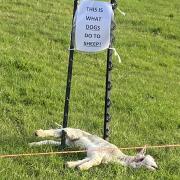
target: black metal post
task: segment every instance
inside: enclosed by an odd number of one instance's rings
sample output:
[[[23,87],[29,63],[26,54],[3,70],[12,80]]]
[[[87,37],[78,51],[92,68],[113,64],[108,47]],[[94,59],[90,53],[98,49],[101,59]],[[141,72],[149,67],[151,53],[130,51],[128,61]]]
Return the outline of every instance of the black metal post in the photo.
[[[113,66],[112,63],[112,55],[113,51],[112,48],[112,44],[114,40],[114,35],[113,37],[112,31],[114,30],[115,26],[114,22],[112,20],[111,27],[111,40],[110,45],[107,51],[107,59],[106,76],[106,85],[105,98],[105,102],[104,119],[104,133],[103,138],[108,141],[109,139],[109,123],[111,119],[110,110],[111,103],[110,96],[110,91],[112,86],[111,79],[111,71]],[[117,4],[116,0],[111,0],[111,2],[113,10],[117,7]]]
[[[70,94],[71,88],[72,72],[73,66],[74,50],[74,44],[73,35],[74,35],[73,33],[74,29],[73,27],[74,23],[74,19],[75,13],[77,9],[78,0],[74,0],[74,5],[73,14],[72,23],[71,38],[70,42],[69,59],[68,71],[67,80],[66,91],[65,100],[64,111],[63,124],[63,128],[66,128],[67,127],[68,119],[69,108]],[[63,130],[62,134],[61,143],[62,147],[65,147],[65,133]]]

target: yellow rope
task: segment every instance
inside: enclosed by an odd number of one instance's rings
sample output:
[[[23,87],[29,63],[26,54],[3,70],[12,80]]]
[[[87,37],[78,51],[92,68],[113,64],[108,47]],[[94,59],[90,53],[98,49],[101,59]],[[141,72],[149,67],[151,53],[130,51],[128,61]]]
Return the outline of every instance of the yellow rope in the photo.
[[[69,154],[80,153],[87,152],[87,150],[77,150],[73,151],[67,151],[55,152],[51,152],[35,153],[30,153],[14,154],[10,154],[0,155],[0,158],[9,158],[16,157],[31,156],[35,156],[50,155],[65,154]],[[145,145],[147,146],[132,147],[118,148],[121,150],[128,150],[141,149],[145,147],[148,148],[173,148],[180,147],[180,144],[173,144],[171,145],[157,145],[151,146]],[[109,150],[113,150],[113,148],[92,148],[91,151],[100,151]]]

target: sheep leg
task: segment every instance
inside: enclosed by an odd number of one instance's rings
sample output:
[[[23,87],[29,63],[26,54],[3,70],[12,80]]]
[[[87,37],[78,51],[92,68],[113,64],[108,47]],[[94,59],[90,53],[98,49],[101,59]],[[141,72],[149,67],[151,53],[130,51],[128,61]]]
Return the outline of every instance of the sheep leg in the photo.
[[[62,129],[54,129],[44,130],[40,129],[36,131],[35,134],[36,136],[41,137],[57,137],[55,138],[61,137],[62,133]]]
[[[30,147],[35,146],[47,145],[51,145],[60,146],[61,144],[61,142],[59,141],[48,140],[44,140],[44,141],[35,142],[29,143],[29,145]]]
[[[97,157],[94,158],[89,160],[90,161],[85,162],[78,166],[78,169],[83,170],[87,170],[92,167],[95,166],[99,165],[100,163],[101,165],[102,159],[103,158]]]
[[[72,168],[74,168],[84,163],[89,161],[90,159],[91,158],[86,158],[81,160],[75,161],[70,161],[66,163],[67,167]]]

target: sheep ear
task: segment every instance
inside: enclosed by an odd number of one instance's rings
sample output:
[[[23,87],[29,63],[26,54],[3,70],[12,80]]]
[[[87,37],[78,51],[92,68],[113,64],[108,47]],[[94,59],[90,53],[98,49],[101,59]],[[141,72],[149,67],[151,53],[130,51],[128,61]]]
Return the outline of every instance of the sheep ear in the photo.
[[[144,148],[140,150],[140,152],[136,155],[135,160],[135,162],[138,162],[136,163],[141,162],[144,160],[146,151],[146,145]]]
[[[142,148],[138,154],[141,155],[145,155],[146,153],[146,145],[143,149]]]

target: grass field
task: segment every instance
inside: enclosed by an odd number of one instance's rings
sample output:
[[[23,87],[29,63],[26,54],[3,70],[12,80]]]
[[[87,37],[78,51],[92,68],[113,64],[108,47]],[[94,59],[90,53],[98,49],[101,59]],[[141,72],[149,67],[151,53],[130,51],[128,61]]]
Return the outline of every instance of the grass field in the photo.
[[[35,130],[41,128],[51,128],[57,122],[62,122],[67,72],[69,37],[71,26],[71,20],[73,0],[40,0],[0,0],[0,154],[10,154],[28,152],[42,152],[57,151],[57,148],[49,147],[29,148],[27,143],[40,140],[32,135]],[[180,144],[180,27],[179,0],[155,0],[151,1],[145,0],[122,0],[118,6],[128,14],[124,17],[117,12],[116,21],[117,25],[115,46],[121,55],[122,61],[120,65],[114,56],[113,59],[114,67],[112,73],[113,87],[111,97],[113,104],[111,108],[112,121],[110,141],[120,147],[136,146],[147,144],[153,145],[160,144]],[[63,164],[69,160],[74,160],[82,158],[83,154],[66,156],[32,157],[8,159],[0,159],[0,179],[101,179],[171,179],[180,179],[180,149],[166,149],[153,149],[148,151],[158,162],[159,168],[158,172],[150,172],[144,169],[135,170],[114,164],[102,165],[85,172],[63,168]],[[104,101],[106,53],[91,55],[75,52],[69,120],[69,126],[80,128],[92,133],[102,136]],[[133,150],[124,153],[135,154]]]

